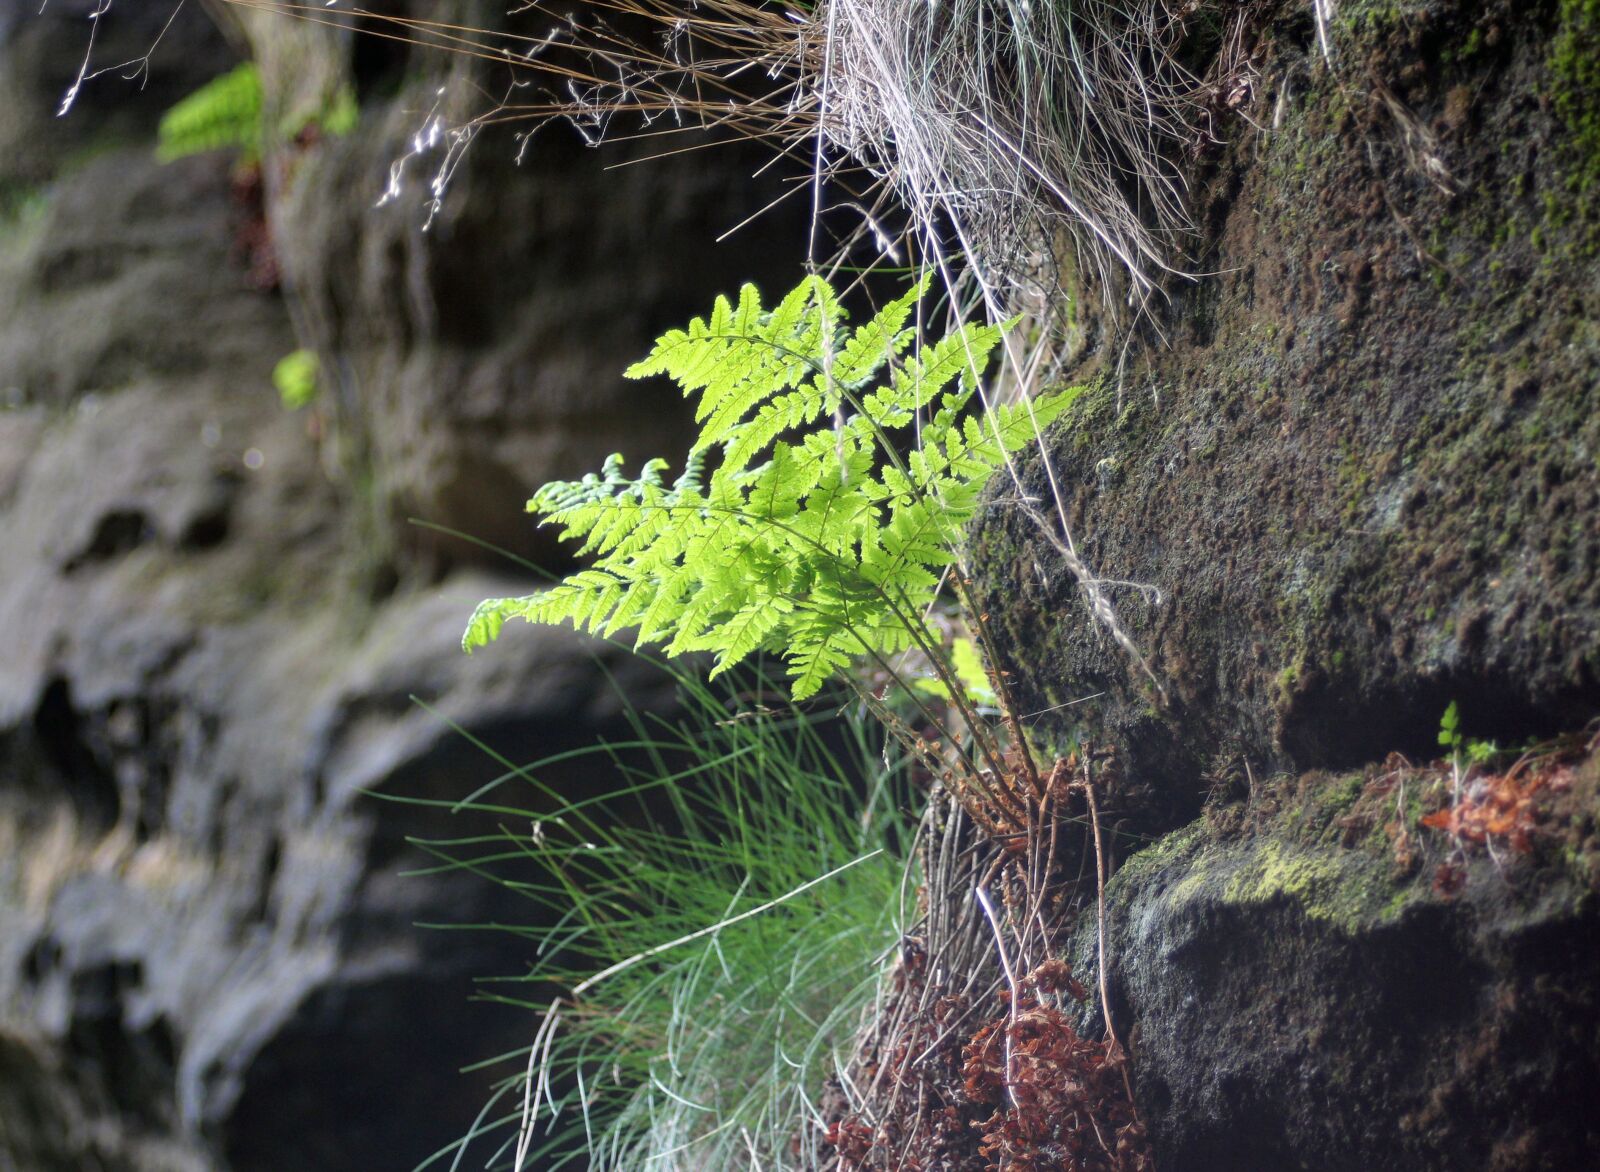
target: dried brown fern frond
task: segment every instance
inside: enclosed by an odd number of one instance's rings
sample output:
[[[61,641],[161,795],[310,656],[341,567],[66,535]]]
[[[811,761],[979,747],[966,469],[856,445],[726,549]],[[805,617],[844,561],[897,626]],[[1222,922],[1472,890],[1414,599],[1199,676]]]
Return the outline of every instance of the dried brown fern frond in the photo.
[[[1128,1055],[1109,1026],[1101,1038],[1079,1034],[1090,987],[1076,979],[1060,953],[1068,935],[1093,906],[1074,873],[1099,855],[1089,841],[1066,843],[1071,814],[1092,790],[1089,772],[1062,762],[1022,844],[991,836],[956,789],[935,791],[919,835],[922,915],[902,939],[899,957],[860,1033],[854,1055],[838,1068],[818,1107],[820,1136],[801,1136],[802,1166],[832,1172],[901,1172],[908,1169],[981,1169],[999,1172],[1149,1172],[1150,1156],[1128,1077]],[[1102,970],[1100,1002],[1106,1005]]]

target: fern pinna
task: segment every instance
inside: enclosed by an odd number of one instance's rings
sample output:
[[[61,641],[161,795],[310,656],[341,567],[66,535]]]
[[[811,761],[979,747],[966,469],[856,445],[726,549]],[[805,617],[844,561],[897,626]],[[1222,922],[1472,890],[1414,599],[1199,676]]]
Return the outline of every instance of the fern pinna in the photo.
[[[666,373],[696,402],[700,434],[680,476],[668,483],[666,461],[651,460],[630,480],[619,455],[608,458],[600,474],[542,486],[527,507],[580,542],[594,564],[544,592],[480,603],[462,641],[467,651],[495,639],[508,618],[573,625],[603,635],[636,627],[638,644],[664,643],[667,655],[710,651],[718,674],[760,649],[786,659],[796,700],[808,697],[857,653],[881,658],[913,646],[936,648],[939,642],[924,617],[985,480],[1013,453],[1066,408],[1072,392],[1045,395],[1031,402],[965,412],[1004,327],[971,324],[918,349],[916,328],[907,324],[929,283],[925,280],[852,331],[832,287],[813,275],[768,311],[754,286],[743,287],[736,305],[719,297],[710,316],[660,337],[651,355],[624,372],[634,378]],[[905,432],[920,422],[913,446]]]
[[[263,87],[257,66],[252,62],[245,62],[210,81],[172,106],[162,115],[158,127],[157,159],[166,163],[191,155],[221,148],[238,148],[252,161],[260,155],[263,135]]]

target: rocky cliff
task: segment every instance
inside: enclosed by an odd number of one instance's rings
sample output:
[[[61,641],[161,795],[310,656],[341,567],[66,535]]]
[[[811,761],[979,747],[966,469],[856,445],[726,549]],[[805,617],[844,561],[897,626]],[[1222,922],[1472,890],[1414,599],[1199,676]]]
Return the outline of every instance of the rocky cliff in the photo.
[[[1200,230],[1191,280],[1174,282],[1145,344],[1100,378],[1022,476],[1023,489],[1048,503],[1056,485],[1079,549],[1096,573],[1154,591],[1108,585],[1128,633],[1149,658],[1158,689],[1089,617],[1077,584],[1007,492],[997,492],[974,537],[980,577],[1023,708],[1058,742],[1082,737],[1115,750],[1122,772],[1106,803],[1130,862],[1112,884],[1109,960],[1144,1111],[1162,1168],[1575,1167],[1597,1140],[1578,1087],[1592,1084],[1600,1040],[1593,959],[1595,893],[1592,788],[1580,784],[1517,850],[1491,833],[1469,844],[1441,814],[1430,829],[1405,809],[1427,785],[1410,766],[1440,756],[1441,717],[1456,702],[1462,736],[1520,748],[1571,732],[1582,745],[1600,708],[1600,203],[1596,7],[1571,0],[1520,4],[1333,4],[1325,52],[1309,4],[1263,5],[1234,94],[1243,100],[1223,147],[1197,153],[1190,172]],[[1433,790],[1433,801],[1468,810],[1475,799],[1457,775]],[[1313,842],[1294,836],[1310,820],[1328,831]],[[1461,848],[1452,864],[1414,850]],[[1516,753],[1480,772],[1502,778]]]

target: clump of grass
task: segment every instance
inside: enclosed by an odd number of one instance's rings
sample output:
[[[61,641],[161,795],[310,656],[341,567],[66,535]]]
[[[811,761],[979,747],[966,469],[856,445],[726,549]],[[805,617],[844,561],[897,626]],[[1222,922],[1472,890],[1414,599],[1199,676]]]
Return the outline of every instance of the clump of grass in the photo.
[[[636,714],[633,740],[593,749],[593,760],[616,780],[585,794],[555,793],[538,780],[544,763],[509,770],[460,806],[495,812],[520,829],[491,837],[425,844],[449,868],[466,868],[506,885],[530,901],[528,924],[514,930],[530,943],[530,971],[486,984],[488,996],[536,1012],[541,1025],[532,1045],[498,1060],[510,1066],[495,1098],[452,1155],[460,1166],[469,1146],[489,1150],[491,1166],[613,1169],[811,1166],[823,1131],[813,1099],[847,1052],[900,933],[911,827],[899,812],[905,780],[872,739],[872,725],[853,712],[830,717],[764,706],[765,686],[722,692],[685,673],[680,679],[684,715],[672,720]],[[529,795],[525,807],[506,795],[518,789]]]
[[[866,163],[912,209],[933,254],[946,226],[990,305],[1009,310],[1038,286],[1059,231],[1070,232],[1081,266],[1113,289],[1128,280],[1141,297],[1174,259],[1187,226],[1182,180],[1174,158],[1191,135],[1201,85],[1176,60],[1185,27],[1162,3],[1091,0],[1022,4],[977,0],[835,0],[818,11],[825,43],[823,67],[814,84],[822,132],[844,152]]]

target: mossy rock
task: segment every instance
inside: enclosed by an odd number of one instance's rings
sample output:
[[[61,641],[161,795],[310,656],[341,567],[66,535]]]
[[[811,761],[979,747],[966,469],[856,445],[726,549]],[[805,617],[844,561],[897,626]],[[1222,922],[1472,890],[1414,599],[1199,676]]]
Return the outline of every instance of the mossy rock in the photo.
[[[1162,697],[1089,616],[1079,586],[1001,492],[973,532],[977,576],[1023,711],[1033,712],[1099,693],[1099,699],[1040,718],[1045,735],[1070,733],[1069,719],[1113,734],[1129,768],[1122,809],[1148,829],[1170,828],[1195,814],[1207,772],[1221,760],[1268,771],[1358,765],[1392,751],[1432,754],[1441,713],[1458,700],[1466,734],[1509,741],[1577,726],[1600,709],[1600,214],[1593,127],[1600,97],[1584,47],[1596,39],[1594,4],[1571,0],[1515,5],[1432,0],[1405,5],[1344,4],[1332,30],[1335,70],[1323,64],[1307,5],[1284,5],[1263,32],[1254,104],[1220,158],[1195,170],[1197,222],[1207,225],[1192,268],[1214,276],[1178,285],[1158,342],[1046,438],[1078,549],[1097,575],[1159,587],[1161,602],[1112,587],[1120,619],[1154,666]],[[1034,459],[1023,485],[1049,500],[1041,459]]]
[[[1428,777],[1383,772],[1259,781],[1240,802],[1208,807],[1206,816],[1130,858],[1108,886],[1106,933],[1112,1007],[1131,1052],[1136,1098],[1154,1144],[1157,1166],[1186,1172],[1285,1169],[1515,1169],[1584,1167],[1600,1140],[1600,1124],[1582,1092],[1600,1077],[1600,954],[1592,945],[1600,925],[1600,870],[1595,865],[1600,763],[1591,757],[1542,797],[1528,848],[1460,848],[1447,834],[1420,824],[1413,799],[1424,793]],[[1073,968],[1095,973],[1097,928],[1091,917],[1078,928]]]

